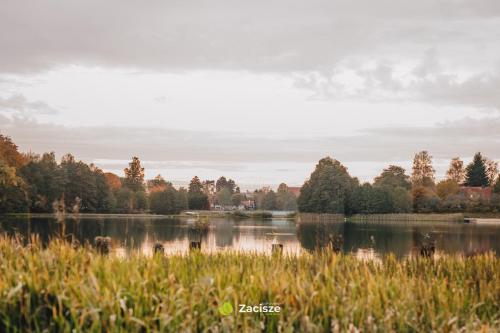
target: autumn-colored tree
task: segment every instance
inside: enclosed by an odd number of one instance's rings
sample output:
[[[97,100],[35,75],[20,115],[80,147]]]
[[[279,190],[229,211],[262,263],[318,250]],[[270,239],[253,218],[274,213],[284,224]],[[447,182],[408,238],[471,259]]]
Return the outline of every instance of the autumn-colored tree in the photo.
[[[448,180],[452,180],[458,184],[463,184],[465,180],[466,174],[463,161],[458,157],[454,157],[451,161],[449,167],[449,168],[446,174]]]
[[[0,186],[5,186],[3,187],[12,186],[17,186],[17,182],[18,182],[16,175],[16,169],[13,167],[8,166],[7,164],[2,161],[4,160],[0,160]]]
[[[496,179],[498,175],[498,162],[488,159],[487,158],[485,163],[486,167],[486,171],[489,184],[492,186],[495,184]]]
[[[422,151],[417,153],[414,158],[412,171],[411,180],[413,186],[426,186],[426,187],[434,185],[434,175],[435,171],[432,165],[432,156],[429,155],[427,151]]]
[[[439,197],[444,200],[445,199],[452,195],[455,195],[459,193],[460,189],[460,185],[455,180],[451,179],[447,179],[439,182],[436,186],[436,192]]]
[[[493,192],[497,194],[500,194],[500,175],[498,175],[496,180],[493,186]]]
[[[439,197],[436,195],[432,189],[426,186],[416,186],[412,188],[412,196],[413,208],[414,212],[423,213],[435,212],[438,208],[440,201]]]
[[[147,184],[148,189],[149,193],[151,193],[165,191],[170,184],[171,187],[171,184],[166,181],[165,180],[159,173],[154,179],[148,181]]]
[[[125,178],[125,185],[134,191],[139,191],[143,189],[144,179],[144,169],[145,168],[141,167],[141,163],[138,157],[133,157],[132,161],[129,164],[129,168],[124,168]]]
[[[3,160],[6,165],[17,169],[24,165],[27,161],[21,153],[19,153],[18,148],[11,139],[10,137],[0,134],[0,160]]]
[[[107,172],[103,174],[104,175],[106,179],[106,183],[107,183],[109,188],[114,192],[118,191],[121,187],[121,182],[120,177],[113,173]]]

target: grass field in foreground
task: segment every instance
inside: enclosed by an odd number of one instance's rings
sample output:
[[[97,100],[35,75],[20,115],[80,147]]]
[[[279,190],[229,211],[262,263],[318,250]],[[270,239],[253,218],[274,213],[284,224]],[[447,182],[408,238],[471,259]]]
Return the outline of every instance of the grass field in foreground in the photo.
[[[491,254],[467,258],[451,256],[442,258],[398,261],[392,256],[385,257],[381,262],[359,260],[352,257],[330,253],[310,254],[294,257],[225,253],[206,255],[197,253],[186,256],[150,257],[134,254],[127,258],[99,255],[90,248],[74,248],[60,241],[53,241],[45,250],[36,244],[26,247],[12,239],[0,238],[0,332],[21,331],[34,331],[61,332],[72,331],[115,332],[183,331],[242,332],[262,331],[305,332],[342,331],[359,329],[364,332],[465,331],[498,331],[500,327],[500,258]],[[238,313],[238,304],[257,305],[268,302],[280,304],[280,315],[268,315],[260,313]],[[218,308],[226,301],[232,304],[233,310],[228,316],[219,313]]]

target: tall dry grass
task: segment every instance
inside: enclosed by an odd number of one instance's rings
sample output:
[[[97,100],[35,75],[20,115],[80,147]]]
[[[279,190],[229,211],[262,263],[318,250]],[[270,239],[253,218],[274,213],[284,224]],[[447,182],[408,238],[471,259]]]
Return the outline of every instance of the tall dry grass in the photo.
[[[37,241],[24,247],[18,239],[0,238],[0,332],[41,331],[54,332],[151,332],[155,331],[176,332],[258,332],[262,331],[303,332],[345,331],[358,329],[364,332],[403,332],[498,331],[500,327],[500,258],[492,254],[466,258],[456,256],[434,259],[397,261],[393,256],[384,257],[381,262],[361,261],[355,258],[326,252],[296,256],[273,256],[232,253],[204,254],[196,252],[190,255],[144,257],[138,253],[126,258],[100,255],[88,247],[75,248],[67,243],[55,240],[43,249]],[[282,313],[276,316],[237,313],[227,316],[220,315],[217,307],[226,301],[231,302],[236,311],[239,303],[254,305],[267,302],[282,304]]]

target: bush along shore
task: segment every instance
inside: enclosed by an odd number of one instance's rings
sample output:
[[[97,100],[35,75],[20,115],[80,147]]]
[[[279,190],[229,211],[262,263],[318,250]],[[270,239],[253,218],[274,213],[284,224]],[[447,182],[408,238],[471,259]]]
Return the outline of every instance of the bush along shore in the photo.
[[[430,222],[464,222],[464,215],[460,213],[453,214],[378,214],[358,215],[354,215],[347,218],[347,222],[378,223],[388,223],[393,222],[397,223]]]
[[[397,260],[391,255],[376,261],[363,261],[353,257],[326,252],[296,256],[228,253],[204,254],[194,250],[190,255],[165,257],[159,253],[149,258],[136,253],[126,258],[100,254],[90,247],[77,247],[56,239],[43,249],[36,240],[27,246],[13,238],[0,238],[0,332],[72,332],[157,332],[211,331],[216,332],[312,332],[360,330],[364,332],[428,332],[473,331],[492,332],[500,330],[500,258],[490,253],[467,258],[455,256]],[[258,312],[268,303],[279,306],[280,311],[273,313]],[[252,306],[257,311],[240,313],[241,304]]]
[[[327,214],[305,213],[299,213],[296,220],[300,223],[309,223],[327,222],[340,223],[344,222],[363,223],[417,223],[422,222],[426,223],[431,222],[465,222],[465,215],[460,213],[440,214],[359,214],[348,216],[341,214]]]

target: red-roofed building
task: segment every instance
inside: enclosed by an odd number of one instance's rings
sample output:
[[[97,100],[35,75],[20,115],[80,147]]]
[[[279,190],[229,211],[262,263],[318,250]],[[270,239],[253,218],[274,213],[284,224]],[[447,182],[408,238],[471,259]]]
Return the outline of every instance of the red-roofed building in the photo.
[[[460,193],[466,197],[468,199],[479,200],[477,199],[490,200],[492,195],[492,191],[491,187],[461,187],[460,189]]]
[[[289,192],[293,194],[295,197],[299,197],[300,193],[301,187],[288,187]]]

